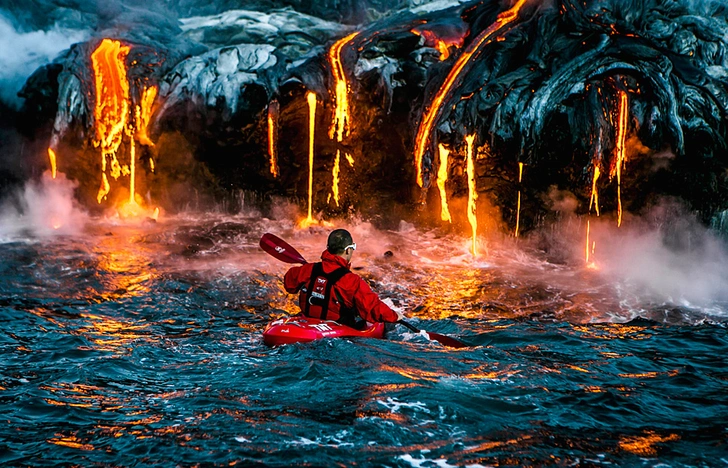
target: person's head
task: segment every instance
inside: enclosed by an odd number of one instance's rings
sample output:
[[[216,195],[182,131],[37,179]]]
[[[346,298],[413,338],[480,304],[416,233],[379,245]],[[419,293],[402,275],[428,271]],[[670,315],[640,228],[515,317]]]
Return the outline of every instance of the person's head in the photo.
[[[345,229],[336,229],[330,233],[327,243],[327,249],[330,253],[341,256],[350,262],[354,251],[356,249],[356,245],[353,241],[351,234]]]

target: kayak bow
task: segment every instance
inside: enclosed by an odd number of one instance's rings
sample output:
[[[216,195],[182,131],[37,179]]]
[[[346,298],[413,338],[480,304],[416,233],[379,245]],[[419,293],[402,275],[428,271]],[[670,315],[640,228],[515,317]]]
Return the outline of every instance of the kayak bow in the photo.
[[[364,330],[359,330],[331,321],[301,316],[294,316],[275,320],[268,324],[263,333],[264,343],[269,346],[275,346],[292,343],[303,342],[309,342],[327,338],[339,338],[354,337],[383,338],[385,329],[384,323],[369,324]]]

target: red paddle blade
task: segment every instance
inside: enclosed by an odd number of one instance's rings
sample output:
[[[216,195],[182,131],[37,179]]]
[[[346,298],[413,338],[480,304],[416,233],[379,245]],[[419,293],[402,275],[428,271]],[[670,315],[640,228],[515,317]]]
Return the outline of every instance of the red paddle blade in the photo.
[[[464,348],[468,347],[468,345],[454,338],[436,333],[430,332],[426,332],[431,340],[434,340],[447,347],[456,348]]]
[[[305,264],[307,262],[297,250],[281,239],[274,235],[266,232],[260,239],[260,246],[264,251],[281,261],[288,263],[298,263]]]

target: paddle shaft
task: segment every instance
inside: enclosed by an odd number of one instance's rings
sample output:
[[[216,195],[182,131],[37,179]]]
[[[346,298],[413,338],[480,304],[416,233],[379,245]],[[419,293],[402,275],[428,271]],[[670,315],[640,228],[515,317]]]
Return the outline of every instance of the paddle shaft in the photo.
[[[421,333],[421,330],[409,323],[404,320],[400,320],[397,322],[403,325],[407,328],[413,332],[418,334]]]

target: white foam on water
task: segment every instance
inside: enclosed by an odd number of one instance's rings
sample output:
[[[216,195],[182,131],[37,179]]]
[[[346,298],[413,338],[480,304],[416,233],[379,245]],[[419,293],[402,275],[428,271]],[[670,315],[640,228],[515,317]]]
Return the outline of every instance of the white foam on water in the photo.
[[[430,413],[430,412],[425,403],[419,401],[410,403],[405,402],[401,402],[396,399],[389,397],[385,400],[375,400],[380,404],[387,408],[393,413],[397,413],[403,408],[410,408],[417,411],[422,411],[426,413]]]

